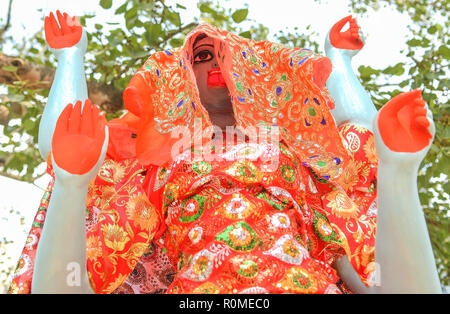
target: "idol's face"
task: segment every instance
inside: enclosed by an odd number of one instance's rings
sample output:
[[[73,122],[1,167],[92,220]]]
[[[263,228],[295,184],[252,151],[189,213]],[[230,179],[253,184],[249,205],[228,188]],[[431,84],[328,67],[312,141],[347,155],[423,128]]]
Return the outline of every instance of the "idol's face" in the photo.
[[[200,99],[203,105],[210,111],[216,112],[226,108],[223,106],[230,103],[230,98],[228,88],[227,88],[222,75],[221,70],[217,62],[214,50],[214,41],[211,37],[206,37],[201,39],[194,44],[193,51],[194,60],[193,69],[196,79],[200,95]]]

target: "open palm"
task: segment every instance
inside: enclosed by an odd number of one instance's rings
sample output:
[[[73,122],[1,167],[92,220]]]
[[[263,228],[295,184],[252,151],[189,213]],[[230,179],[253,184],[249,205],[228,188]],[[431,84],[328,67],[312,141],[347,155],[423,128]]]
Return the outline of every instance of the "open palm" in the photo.
[[[105,140],[105,129],[106,119],[101,113],[97,106],[94,105],[87,99],[82,109],[82,101],[78,101],[74,106],[69,103],[61,114],[57,122],[52,142],[52,152],[53,158],[57,166],[71,174],[81,175],[91,171],[101,158],[102,150]]]

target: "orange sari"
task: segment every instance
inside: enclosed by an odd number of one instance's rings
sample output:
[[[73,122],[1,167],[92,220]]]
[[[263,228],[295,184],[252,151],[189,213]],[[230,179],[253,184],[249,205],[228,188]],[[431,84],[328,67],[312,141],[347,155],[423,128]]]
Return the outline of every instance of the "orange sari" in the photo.
[[[369,284],[374,270],[374,252],[376,221],[376,173],[377,159],[372,134],[363,128],[347,125],[337,128],[329,110],[334,105],[325,88],[314,80],[314,75],[329,76],[321,65],[324,58],[307,49],[292,49],[268,42],[255,42],[203,24],[187,36],[185,47],[153,54],[129,83],[138,90],[144,106],[138,108],[131,102],[124,104],[129,111],[124,117],[110,122],[110,142],[107,157],[97,177],[90,185],[87,203],[87,263],[92,288],[99,293],[138,293],[157,292],[180,293],[341,293],[340,280],[331,265],[338,258],[346,254],[364,283]],[[204,32],[215,40],[216,54],[231,96],[237,125],[244,129],[256,126],[280,132],[279,142],[235,143],[221,152],[213,151],[214,159],[188,158],[185,153],[174,155],[171,149],[178,139],[171,138],[171,132],[184,127],[192,134],[192,142],[202,143],[201,149],[211,151],[211,133],[206,131],[211,124],[207,112],[201,105],[192,69],[192,44],[197,35]],[[11,293],[26,293],[30,291],[34,257],[49,197],[47,193],[40,211],[41,224],[34,224],[10,289]],[[268,170],[267,163],[276,157],[276,167]]]

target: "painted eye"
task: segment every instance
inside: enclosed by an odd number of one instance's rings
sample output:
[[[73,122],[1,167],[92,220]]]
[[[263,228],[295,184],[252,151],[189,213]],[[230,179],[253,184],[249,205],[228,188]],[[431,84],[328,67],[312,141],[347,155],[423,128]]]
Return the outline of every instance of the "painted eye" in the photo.
[[[194,56],[194,63],[200,63],[209,61],[213,59],[213,54],[208,50],[202,50]]]

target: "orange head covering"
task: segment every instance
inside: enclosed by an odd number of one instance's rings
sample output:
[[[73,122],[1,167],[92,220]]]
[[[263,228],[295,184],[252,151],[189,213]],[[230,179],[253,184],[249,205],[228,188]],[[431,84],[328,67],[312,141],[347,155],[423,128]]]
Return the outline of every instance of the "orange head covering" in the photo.
[[[187,127],[192,137],[192,141],[199,137],[205,136],[204,132],[194,133],[194,124],[201,125],[201,131],[212,125],[207,112],[201,104],[195,77],[192,69],[193,59],[193,43],[198,35],[205,34],[214,39],[216,57],[230,93],[237,126],[242,128],[255,127],[278,128],[283,139],[305,164],[327,179],[333,180],[339,177],[346,162],[347,154],[342,144],[333,118],[329,109],[334,107],[333,101],[324,87],[325,82],[331,71],[331,63],[329,59],[304,48],[287,48],[281,45],[266,41],[258,42],[237,36],[209,25],[201,25],[188,34],[183,47],[153,54],[136,73],[124,93],[125,106],[128,111],[139,118],[136,143],[136,156],[143,165],[162,165],[173,159],[171,148],[179,138],[172,138],[171,132]]]

